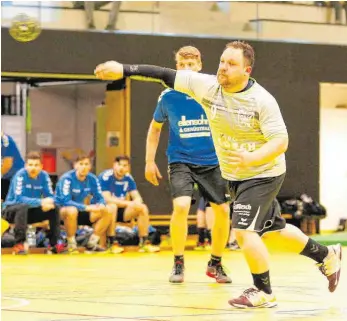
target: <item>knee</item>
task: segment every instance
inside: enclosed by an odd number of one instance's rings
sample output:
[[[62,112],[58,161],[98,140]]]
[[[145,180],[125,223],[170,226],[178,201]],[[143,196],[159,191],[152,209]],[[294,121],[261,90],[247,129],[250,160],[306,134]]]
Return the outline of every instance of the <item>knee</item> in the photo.
[[[130,207],[130,211],[134,213],[134,217],[136,218],[141,217],[147,217],[149,216],[149,212],[148,207],[144,204],[139,204],[141,205],[137,205]]]
[[[149,211],[148,207],[144,204],[142,204],[141,210],[139,214],[144,217],[149,217]]]
[[[108,204],[106,207],[108,212],[112,215],[116,215],[116,214],[118,210],[118,206],[115,204]]]
[[[240,247],[241,246],[244,244],[245,236],[246,231],[244,230],[234,230],[235,234],[235,237]]]
[[[253,244],[255,244],[256,239],[260,237],[257,232],[253,231],[243,230],[235,230],[235,236],[238,243],[241,247],[252,247]]]
[[[224,204],[220,204],[213,207],[216,218],[218,217],[224,219],[229,219],[230,217],[230,208],[228,204],[226,203],[222,203]]]
[[[117,210],[113,207],[106,206],[105,208],[101,210],[99,215],[96,216],[98,216],[96,220],[103,219],[104,221],[111,222],[112,218],[115,217],[116,213]]]
[[[66,207],[62,209],[62,211],[67,219],[74,220],[72,219],[77,219],[78,213],[78,209],[75,207]]]
[[[184,202],[178,202],[174,205],[173,216],[187,216],[189,212],[190,207],[190,203]]]

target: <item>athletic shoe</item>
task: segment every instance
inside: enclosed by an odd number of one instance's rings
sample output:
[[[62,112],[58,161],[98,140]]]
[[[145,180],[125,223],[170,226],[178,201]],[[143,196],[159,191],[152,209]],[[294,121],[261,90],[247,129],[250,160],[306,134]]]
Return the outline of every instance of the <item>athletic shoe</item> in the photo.
[[[109,252],[112,254],[118,254],[124,252],[124,248],[120,247],[118,244],[114,244],[109,248]]]
[[[194,250],[197,251],[206,251],[205,244],[203,243],[198,243],[196,247],[194,247]]]
[[[178,261],[174,263],[174,266],[170,277],[169,280],[170,283],[183,283],[184,281],[184,266],[183,262],[179,261]]]
[[[212,247],[210,242],[206,241],[208,242],[205,242],[204,246],[205,250],[210,251]]]
[[[143,244],[145,245],[140,245],[138,252],[143,253],[153,253],[158,252],[160,251],[160,247],[149,244]]]
[[[217,283],[232,283],[232,281],[230,277],[226,274],[221,263],[219,263],[215,265],[213,265],[211,261],[208,264],[206,272],[206,275],[210,277],[215,279]]]
[[[88,254],[103,254],[108,252],[103,248],[101,247],[97,244],[93,246],[91,246],[87,244],[86,247],[86,249],[85,253]]]
[[[53,247],[51,246],[50,245],[47,249],[46,254],[65,254],[69,253],[69,252],[68,248],[63,245],[65,244],[58,244]]]
[[[72,244],[68,244],[68,253],[73,255],[78,254],[80,253],[77,247],[76,243],[70,243]]]
[[[14,245],[12,254],[15,255],[24,255],[28,254],[28,250],[24,243],[19,243]]]
[[[277,302],[275,296],[272,294],[267,294],[264,292],[258,289],[254,288],[249,288],[242,293],[242,295],[237,298],[232,299],[228,301],[229,304],[235,307],[240,308],[271,308],[277,306]]]
[[[234,242],[227,244],[227,248],[231,250],[232,251],[240,250],[240,248],[237,242],[238,241],[234,241]]]
[[[329,282],[329,286],[328,287],[330,292],[334,292],[339,283],[341,268],[342,253],[342,249],[340,244],[329,246],[328,245],[328,250],[329,250],[328,254],[322,263],[317,264],[317,267],[318,265],[320,271],[326,276]]]

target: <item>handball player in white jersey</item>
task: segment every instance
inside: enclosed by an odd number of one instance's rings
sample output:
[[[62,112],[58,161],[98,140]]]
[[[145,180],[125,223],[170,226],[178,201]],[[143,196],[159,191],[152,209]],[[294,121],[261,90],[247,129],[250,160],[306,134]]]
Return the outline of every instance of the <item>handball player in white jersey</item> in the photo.
[[[285,153],[288,146],[288,133],[276,100],[267,90],[250,77],[255,59],[254,50],[250,44],[235,40],[227,45],[221,56],[217,76],[185,71],[180,71],[149,65],[125,65],[112,60],[96,67],[95,74],[99,79],[114,80],[129,77],[140,80],[161,81],[164,85],[189,95],[202,105],[208,118],[223,178],[229,181],[230,192],[233,202],[232,224],[235,231],[237,240],[243,252],[252,274],[254,286],[247,289],[239,296],[229,300],[230,305],[240,308],[274,307],[278,304],[271,287],[269,268],[269,254],[261,237],[265,237],[271,241],[284,244],[294,252],[305,256],[315,261],[320,270],[327,278],[330,292],[336,291],[340,276],[342,251],[340,244],[329,246],[322,245],[307,236],[297,228],[285,222],[281,215],[280,208],[276,198],[284,180],[286,171]]]

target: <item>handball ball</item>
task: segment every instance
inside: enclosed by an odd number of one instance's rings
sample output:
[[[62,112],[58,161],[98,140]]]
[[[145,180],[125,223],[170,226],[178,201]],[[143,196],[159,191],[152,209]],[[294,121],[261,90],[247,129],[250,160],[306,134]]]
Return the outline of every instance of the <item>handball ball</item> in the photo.
[[[38,21],[33,18],[32,18],[25,14],[20,14],[13,19],[9,32],[12,37],[16,40],[20,42],[27,42],[35,40],[40,34],[41,32],[41,28]]]

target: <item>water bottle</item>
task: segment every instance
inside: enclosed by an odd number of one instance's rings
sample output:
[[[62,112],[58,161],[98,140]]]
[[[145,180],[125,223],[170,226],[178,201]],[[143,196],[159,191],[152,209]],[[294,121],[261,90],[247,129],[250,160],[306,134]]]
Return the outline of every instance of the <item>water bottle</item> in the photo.
[[[27,229],[27,242],[30,248],[31,247],[36,247],[36,228],[31,225],[29,225]]]

